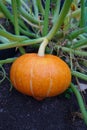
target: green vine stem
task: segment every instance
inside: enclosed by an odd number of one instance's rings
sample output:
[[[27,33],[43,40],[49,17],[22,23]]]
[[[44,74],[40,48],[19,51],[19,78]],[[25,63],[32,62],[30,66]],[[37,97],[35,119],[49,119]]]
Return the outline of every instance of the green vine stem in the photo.
[[[18,45],[18,47],[21,46],[25,46],[29,45],[43,42],[44,38],[45,39],[43,36],[42,38],[32,39],[21,41],[22,42],[16,41],[18,42],[13,42],[5,43],[0,45],[0,50],[6,49],[9,48],[17,47]],[[81,50],[77,50],[66,47],[62,47],[58,45],[57,44],[54,48],[54,49],[58,49],[61,48],[62,50],[63,51],[69,53],[73,53],[75,55],[79,56],[83,56],[87,57],[87,52]]]
[[[68,13],[70,7],[73,0],[65,0],[63,7],[60,13],[59,17],[56,17],[58,18],[54,21],[56,21],[53,26],[51,30],[49,32],[47,36],[47,39],[50,40],[52,39],[57,32],[60,27],[63,23],[67,13]]]
[[[60,5],[61,1],[59,0],[57,0],[55,9],[53,19],[52,18],[53,25],[56,21],[56,18],[59,17]]]
[[[1,65],[14,62],[17,58],[16,57],[14,58],[9,58],[4,60],[0,60],[0,65]]]
[[[0,50],[4,50],[4,49],[17,47],[30,45],[38,43],[41,43],[44,39],[44,37],[41,38],[33,39],[26,40],[19,42],[20,41],[16,42],[11,42],[3,44],[0,45]]]
[[[28,30],[28,29],[23,22],[24,21],[20,21],[19,19],[20,28],[19,26],[20,30],[21,33],[30,37],[36,38],[36,35]],[[0,1],[0,8],[3,13],[5,16],[7,18],[11,21],[14,26],[14,23],[13,16],[3,3],[4,2]]]
[[[22,5],[23,5],[26,10],[32,15],[32,11],[31,10],[28,6],[26,2],[27,1],[21,0],[20,0]]]
[[[9,19],[13,25],[14,23],[13,16],[3,3],[2,0],[0,2],[0,8],[5,17]],[[19,22],[21,26],[22,27],[27,30],[27,28],[23,22],[21,21],[19,21]]]
[[[45,12],[43,7],[42,4],[41,0],[37,0],[37,5],[40,12],[44,17]]]
[[[68,38],[70,40],[72,40],[76,38],[81,34],[86,33],[87,29],[87,27],[83,27],[83,28],[78,29],[72,32],[65,37]]]
[[[11,0],[12,4],[13,15],[14,23],[15,34],[18,35],[20,35],[20,32],[18,18],[18,13],[17,6],[18,8],[17,1],[15,0]],[[25,49],[23,47],[19,47],[19,50],[21,54],[25,54]],[[20,3],[20,0],[19,0],[19,4]],[[19,6],[20,6],[21,5],[19,5]]]
[[[34,9],[34,13],[37,20],[38,20],[38,9],[36,0],[32,0],[33,5]]]
[[[25,29],[20,28],[21,33],[24,35],[28,36],[30,38],[38,38],[38,35],[29,31],[23,30]]]
[[[13,23],[13,17],[9,11],[3,3],[2,0],[0,2],[0,9],[2,12],[6,17],[7,18]]]
[[[87,39],[83,39],[81,40],[80,40],[73,45],[72,48],[74,49],[84,47],[82,46],[87,45]]]
[[[80,23],[80,27],[84,27],[85,25],[85,0],[81,0],[81,14]]]
[[[66,47],[62,47],[58,45],[57,44],[54,48],[54,49],[58,49],[61,48],[63,52],[71,53],[78,56],[83,56],[87,57],[87,52],[85,51],[74,49],[73,49]]]
[[[71,85],[70,85],[72,90],[73,90],[74,93],[77,99],[81,112],[86,125],[87,125],[87,111],[85,107],[86,107],[84,104],[84,102],[80,93],[76,87],[72,82]]]
[[[53,25],[53,27],[50,32],[48,33],[48,35],[46,36],[47,42],[46,41],[42,43],[41,48],[43,48],[43,44],[44,44],[44,48],[48,44],[48,40],[51,40],[54,36],[63,22],[64,19],[67,13],[68,13],[69,8],[72,2],[72,0],[69,1],[67,0],[64,2],[64,5],[60,15],[57,19],[54,25]],[[49,6],[49,3],[50,1],[48,3],[48,6]],[[48,15],[46,16],[46,19]],[[38,52],[38,55],[39,55],[39,52]],[[66,8],[66,7],[68,7]],[[68,6],[67,6],[68,5]],[[46,43],[46,44],[45,43]],[[43,55],[43,54],[42,55]]]
[[[22,7],[21,6],[20,11],[21,15],[25,18],[32,23],[39,25],[42,25],[44,23],[42,21],[38,20],[34,17],[33,17]]]
[[[20,18],[28,24],[33,28],[41,29],[39,28],[41,27],[37,25],[33,23],[32,23],[24,17],[21,15],[20,14]]]
[[[45,7],[45,12],[44,19],[43,28],[42,35],[45,36],[47,35],[49,27],[49,18],[50,6],[50,0],[46,0]]]
[[[18,35],[20,34],[19,28],[18,17],[17,5],[16,0],[11,0],[12,4],[13,17],[14,24],[15,34]],[[20,1],[21,0],[19,0],[19,1]]]
[[[15,41],[21,41],[29,39],[28,37],[24,36],[18,36],[10,33],[1,29],[0,30],[0,36],[2,36],[10,40]]]
[[[87,75],[86,74],[82,74],[82,73],[75,71],[73,71],[71,72],[73,76],[77,77],[86,81],[87,81]]]
[[[16,0],[17,6],[19,8],[22,6],[21,1],[22,0]]]
[[[21,41],[21,40],[25,40],[30,38],[38,38],[38,35],[31,32],[25,30],[21,28],[20,28],[21,33],[24,34],[25,36],[22,36],[22,35],[21,36],[14,35],[6,31],[3,26],[1,27],[1,25],[0,26],[2,29],[0,29],[0,35],[3,36],[9,39],[10,40],[16,41],[16,40],[19,41],[20,40]],[[27,37],[27,36],[29,36]],[[28,38],[28,37],[30,37]]]

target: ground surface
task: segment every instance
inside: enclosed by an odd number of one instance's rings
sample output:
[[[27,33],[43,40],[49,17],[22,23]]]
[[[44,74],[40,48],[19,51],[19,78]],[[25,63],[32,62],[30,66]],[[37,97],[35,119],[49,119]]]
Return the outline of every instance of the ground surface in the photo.
[[[11,92],[9,91],[10,85],[9,81],[7,80],[5,80],[0,86],[0,130],[87,130],[87,128],[82,119],[81,119],[77,117],[75,118],[77,119],[73,120],[72,112],[76,112],[79,111],[79,108],[75,97],[72,93],[70,99],[65,98],[65,96],[63,95],[51,98],[48,98],[42,101],[37,101],[31,97],[26,96],[21,94],[18,92],[13,88]],[[9,74],[9,66],[7,65],[6,64],[5,68],[8,74]],[[85,97],[87,101],[87,96],[85,96]]]

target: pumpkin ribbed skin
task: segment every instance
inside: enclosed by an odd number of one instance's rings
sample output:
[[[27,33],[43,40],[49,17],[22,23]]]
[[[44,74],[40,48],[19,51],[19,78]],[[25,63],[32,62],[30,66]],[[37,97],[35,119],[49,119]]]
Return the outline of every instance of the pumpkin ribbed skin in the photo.
[[[53,55],[37,56],[39,55],[35,53],[30,53],[32,54],[25,54],[19,57],[12,65],[10,72],[10,78],[13,85],[16,89],[22,93],[27,95],[32,96],[37,99],[48,97],[55,96],[62,93],[63,92],[68,88],[71,81],[71,73],[69,68],[67,64],[62,60],[58,57]]]

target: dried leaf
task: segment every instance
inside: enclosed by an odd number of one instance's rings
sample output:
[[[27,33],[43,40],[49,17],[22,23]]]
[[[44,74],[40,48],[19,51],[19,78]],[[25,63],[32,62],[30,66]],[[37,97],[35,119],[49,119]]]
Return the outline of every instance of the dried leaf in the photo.
[[[87,84],[79,83],[79,88],[78,86],[79,91],[84,92],[85,92],[85,91],[87,88]]]

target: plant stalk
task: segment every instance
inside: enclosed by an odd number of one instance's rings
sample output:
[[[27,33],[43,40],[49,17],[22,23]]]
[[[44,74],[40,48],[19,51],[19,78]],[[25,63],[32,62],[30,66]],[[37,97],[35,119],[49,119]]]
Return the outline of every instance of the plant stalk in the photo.
[[[41,0],[37,0],[37,5],[40,12],[44,17],[45,12],[43,7],[42,4]]]
[[[14,18],[13,16],[14,20],[14,25],[15,33],[16,35],[20,35],[20,32],[18,18],[18,13],[17,6],[18,8],[17,1],[15,0],[11,0],[12,2],[12,6],[13,14]],[[19,50],[21,53],[21,54],[25,54],[25,49],[22,47],[20,47]],[[20,3],[20,0],[19,1],[18,3]],[[19,5],[20,7],[20,4]]]
[[[87,38],[80,40],[73,45],[72,48],[73,49],[80,48],[84,46],[85,45],[87,45],[87,39],[85,39]]]
[[[14,62],[17,58],[7,58],[9,59],[1,60],[0,59],[0,63],[1,65]]]
[[[13,19],[14,23],[15,34],[18,35],[20,34],[19,28],[18,17],[17,5],[16,0],[11,0],[12,4],[13,15]]]
[[[20,41],[30,39],[28,37],[24,36],[18,36],[10,33],[1,29],[0,30],[0,35],[12,41]]]
[[[38,52],[38,56],[44,56],[45,54],[45,49],[48,43],[48,39],[46,38],[45,37],[39,48]]]
[[[87,27],[83,27],[83,28],[78,29],[72,32],[67,36],[65,37],[68,38],[70,40],[72,40],[76,38],[81,34],[86,33],[87,29]]]
[[[81,0],[81,14],[80,23],[80,27],[84,27],[85,25],[85,0]]]
[[[4,16],[10,20],[13,25],[14,25],[14,23],[13,16],[3,3],[2,0],[0,2],[0,9],[4,15]],[[22,27],[27,30],[27,29],[23,22],[19,20],[19,22],[21,26]]]
[[[73,71],[71,72],[73,76],[77,77],[86,81],[87,81],[87,75],[86,74],[82,74],[82,73],[75,71]]]
[[[84,102],[80,93],[76,87],[72,82],[71,85],[70,85],[72,90],[73,90],[74,93],[77,99],[81,112],[86,125],[87,125],[87,111],[85,107],[86,107],[84,104]]]
[[[34,0],[32,0],[34,9],[34,13],[37,20],[38,20],[38,11],[37,2]]]
[[[20,11],[21,15],[31,22],[32,23],[33,23],[39,26],[40,25],[44,24],[43,23],[42,21],[35,19],[36,18],[30,15],[32,14],[30,14],[22,7],[21,6]]]
[[[87,52],[85,51],[73,49],[66,47],[62,47],[58,45],[57,46],[56,44],[55,49],[57,49],[61,48],[63,52],[71,53],[78,56],[82,56],[87,57]]]
[[[46,36],[48,32],[49,26],[49,18],[50,6],[50,0],[46,0],[45,9],[44,21],[43,26],[42,36]]]
[[[40,38],[34,39],[25,40],[20,42],[20,41],[15,42],[11,42],[3,44],[0,45],[0,50],[4,50],[4,49],[17,47],[30,45],[38,43],[41,43],[44,39],[44,37]]]
[[[45,7],[45,13],[44,18],[43,29],[42,36],[46,36],[48,32],[49,26],[49,18],[50,6],[50,0],[46,0]]]
[[[52,21],[54,25],[55,22],[57,17],[59,17],[60,7],[61,0],[57,0],[56,3],[56,5],[53,18]]]
[[[58,31],[60,27],[63,23],[66,16],[68,12],[70,7],[73,0],[65,0],[64,4],[60,13],[59,17],[57,17],[54,24],[52,28],[49,32],[47,36],[47,39],[50,40],[51,40]]]

